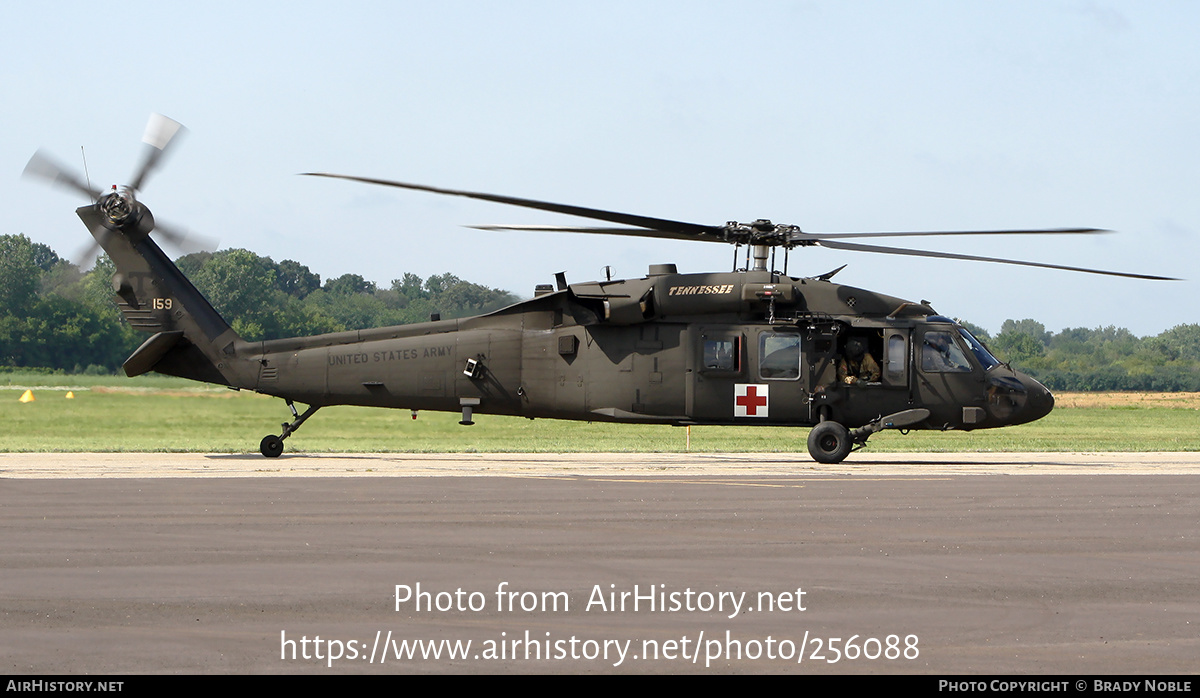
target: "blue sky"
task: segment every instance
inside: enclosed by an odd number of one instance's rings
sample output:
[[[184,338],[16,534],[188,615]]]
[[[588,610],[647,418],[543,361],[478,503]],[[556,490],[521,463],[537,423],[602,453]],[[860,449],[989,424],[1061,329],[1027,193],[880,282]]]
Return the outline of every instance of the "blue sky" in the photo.
[[[926,260],[811,249],[792,255],[789,272],[815,275],[849,263],[835,280],[915,300],[928,299],[940,311],[997,331],[1004,318],[1037,318],[1050,328],[1119,325],[1144,335],[1199,321],[1196,262],[1200,255],[1200,104],[1200,5],[1184,2],[559,2],[203,3],[26,3],[7,10],[0,92],[6,133],[0,155],[13,198],[3,233],[23,233],[69,257],[88,242],[74,211],[79,197],[19,178],[26,161],[40,147],[78,168],[83,145],[94,184],[124,183],[134,169],[147,116],[155,110],[183,122],[190,131],[141,195],[158,218],[274,259],[296,259],[327,278],[354,271],[385,286],[404,273],[445,273],[525,294],[563,270],[572,282],[601,278],[605,264],[622,277],[641,277],[651,263],[674,262],[685,272],[728,270],[732,251],[710,244],[545,233],[481,232],[460,226],[493,223],[583,223],[577,219],[459,199],[297,176],[304,171],[328,171],[521,196],[701,223],[768,218],[816,232],[1095,226],[1120,231],[1110,236],[914,241],[911,247],[1184,277],[1188,282],[1152,282],[966,262]]]

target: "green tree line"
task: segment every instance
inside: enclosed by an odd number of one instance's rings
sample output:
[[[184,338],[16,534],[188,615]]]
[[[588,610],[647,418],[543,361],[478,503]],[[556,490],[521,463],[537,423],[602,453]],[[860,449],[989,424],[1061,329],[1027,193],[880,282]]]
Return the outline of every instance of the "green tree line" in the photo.
[[[1113,326],[1094,328],[1067,328],[1057,333],[1049,332],[1043,324],[1032,319],[1010,320],[1005,321],[996,337],[970,323],[962,323],[989,347],[998,358],[1035,377],[1053,391],[1200,391],[1200,324],[1182,324],[1154,336],[1139,338],[1126,329]]]
[[[186,255],[175,262],[243,338],[251,341],[428,321],[434,312],[447,319],[490,312],[520,300],[512,293],[466,281],[448,272],[426,278],[407,272],[385,289],[357,274],[347,274],[325,281],[303,264],[290,259],[278,263],[242,248]],[[103,255],[89,272],[60,257],[54,250],[23,235],[0,235],[0,367],[38,368],[95,373],[113,373],[147,336],[129,327],[113,303],[111,279],[116,267]]]

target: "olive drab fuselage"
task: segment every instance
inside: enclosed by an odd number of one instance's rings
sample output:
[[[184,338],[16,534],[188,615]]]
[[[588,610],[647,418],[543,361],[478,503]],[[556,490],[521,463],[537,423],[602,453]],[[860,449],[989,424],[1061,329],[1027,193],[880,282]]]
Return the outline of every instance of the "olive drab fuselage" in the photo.
[[[1004,366],[985,367],[967,358],[959,371],[934,370],[920,361],[926,333],[937,332],[966,347],[956,327],[926,306],[826,281],[788,278],[760,271],[708,274],[662,274],[634,280],[576,284],[484,316],[249,344],[239,347],[237,360],[247,365],[230,384],[308,404],[343,404],[456,412],[469,405],[474,413],[580,420],[677,424],[812,425],[826,418],[854,426],[916,406],[930,409],[929,419],[913,428],[972,429],[1010,424],[1043,416],[1041,405],[1026,406],[1032,381]],[[848,385],[837,381],[836,364],[849,336],[862,337],[883,368],[880,381]],[[959,347],[959,357],[975,356]],[[1010,382],[997,384],[999,374]]]

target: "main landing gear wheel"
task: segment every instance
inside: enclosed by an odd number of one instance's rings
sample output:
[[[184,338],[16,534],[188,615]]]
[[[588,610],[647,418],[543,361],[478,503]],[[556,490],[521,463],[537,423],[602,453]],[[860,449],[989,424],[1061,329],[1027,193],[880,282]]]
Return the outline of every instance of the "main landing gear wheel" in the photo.
[[[852,450],[853,444],[849,430],[840,423],[833,421],[823,421],[814,427],[809,434],[807,443],[809,452],[812,458],[820,463],[829,464],[835,464],[844,460]]]
[[[260,443],[260,451],[263,456],[270,458],[278,457],[282,454],[284,446],[283,441],[279,436],[273,435],[266,435]]]

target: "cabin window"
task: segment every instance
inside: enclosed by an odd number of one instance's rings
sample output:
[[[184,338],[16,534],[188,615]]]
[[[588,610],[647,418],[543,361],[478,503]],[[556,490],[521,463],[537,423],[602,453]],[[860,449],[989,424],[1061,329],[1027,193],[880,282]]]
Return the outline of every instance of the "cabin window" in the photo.
[[[962,349],[956,344],[951,332],[925,332],[922,350],[922,370],[928,372],[968,372],[972,370],[971,365]]]
[[[788,380],[797,380],[800,376],[800,337],[796,334],[764,333],[760,336],[760,376],[765,379]]]
[[[886,351],[886,370],[888,383],[904,383],[906,363],[906,345],[905,338],[898,334],[893,334],[888,337]]]
[[[740,348],[741,342],[739,337],[730,337],[715,339],[705,339],[703,343],[703,370],[707,372],[740,372]]]

